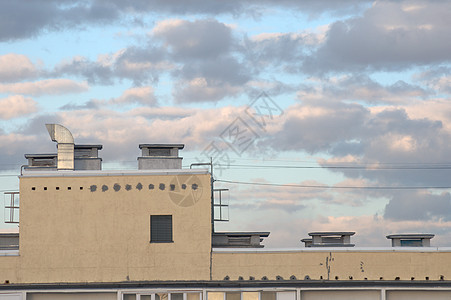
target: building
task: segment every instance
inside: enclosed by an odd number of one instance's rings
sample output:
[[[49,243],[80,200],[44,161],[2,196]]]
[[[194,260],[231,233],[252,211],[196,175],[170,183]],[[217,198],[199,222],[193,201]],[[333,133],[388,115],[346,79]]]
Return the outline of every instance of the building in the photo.
[[[47,127],[52,140],[57,142],[57,154],[27,154],[28,164],[22,170],[19,193],[11,193],[10,211],[20,210],[20,234],[0,236],[0,299],[115,299],[186,300],[285,300],[338,299],[450,299],[451,292],[451,248],[430,247],[429,242],[431,235],[391,236],[394,247],[380,248],[354,247],[350,240],[351,232],[310,233],[311,239],[303,240],[308,247],[301,244],[295,249],[267,249],[262,247],[261,240],[269,236],[268,232],[214,232],[212,177],[208,169],[182,169],[178,153],[184,146],[180,144],[141,144],[142,156],[138,158],[139,169],[132,171],[103,171],[98,153],[102,145],[76,145],[69,130],[60,125],[50,123]],[[18,210],[14,197],[21,197]],[[401,242],[410,239],[423,243],[413,242]]]

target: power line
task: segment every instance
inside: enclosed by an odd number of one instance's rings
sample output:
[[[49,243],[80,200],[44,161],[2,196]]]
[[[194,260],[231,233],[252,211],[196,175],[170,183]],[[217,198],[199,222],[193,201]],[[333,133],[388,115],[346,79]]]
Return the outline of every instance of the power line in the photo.
[[[287,169],[351,169],[372,171],[383,170],[451,170],[451,165],[423,166],[395,166],[391,167],[353,166],[334,165],[314,166],[298,166],[276,165],[257,165],[235,164],[224,165],[229,167],[250,168],[248,169],[257,168],[265,168],[272,169],[276,168]]]
[[[236,181],[217,179],[214,181],[218,182],[234,184],[250,185],[267,186],[283,187],[304,188],[331,189],[353,189],[376,190],[410,190],[431,189],[450,189],[451,186],[423,186],[419,187],[405,186],[340,186],[318,185],[306,185],[288,184],[266,183]]]

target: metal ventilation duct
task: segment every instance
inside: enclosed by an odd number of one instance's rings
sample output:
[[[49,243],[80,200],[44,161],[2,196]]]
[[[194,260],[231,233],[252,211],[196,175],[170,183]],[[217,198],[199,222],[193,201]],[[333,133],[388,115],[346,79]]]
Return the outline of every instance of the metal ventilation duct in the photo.
[[[74,170],[74,141],[73,137],[71,133],[68,129],[61,125],[57,124],[46,124],[46,127],[53,142],[57,142],[57,170]]]

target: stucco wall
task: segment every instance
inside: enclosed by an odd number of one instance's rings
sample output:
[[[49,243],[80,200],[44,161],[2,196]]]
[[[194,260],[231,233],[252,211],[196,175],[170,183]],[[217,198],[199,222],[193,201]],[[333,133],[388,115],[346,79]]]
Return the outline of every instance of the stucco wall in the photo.
[[[20,181],[20,257],[0,257],[1,280],[9,279],[11,283],[68,282],[112,282],[132,280],[189,280],[195,278],[201,280],[208,280],[209,276],[211,237],[210,178],[208,174],[182,174],[178,175],[136,175],[60,177],[22,177]],[[173,243],[150,243],[150,215],[173,215]],[[149,184],[153,184],[153,189],[149,189]]]
[[[270,280],[275,280],[277,275],[287,280],[293,275],[298,279],[303,279],[307,276],[312,279],[351,280],[413,280],[430,280],[451,279],[451,252],[437,252],[429,251],[425,252],[413,251],[394,251],[387,247],[387,251],[369,251],[357,250],[329,252],[319,250],[292,252],[279,251],[275,252],[265,252],[261,251],[251,252],[222,252],[218,251],[213,253],[212,266],[213,280],[221,280],[228,276],[232,280],[237,280],[240,276],[247,281],[251,276],[256,279],[260,279],[265,276]]]

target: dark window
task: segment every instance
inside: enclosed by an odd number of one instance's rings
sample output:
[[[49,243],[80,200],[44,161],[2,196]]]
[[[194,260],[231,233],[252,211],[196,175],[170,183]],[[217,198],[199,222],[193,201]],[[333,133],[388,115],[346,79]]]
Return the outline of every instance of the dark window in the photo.
[[[151,237],[150,242],[161,243],[168,243],[173,242],[172,231],[172,215],[150,215],[150,225]]]

